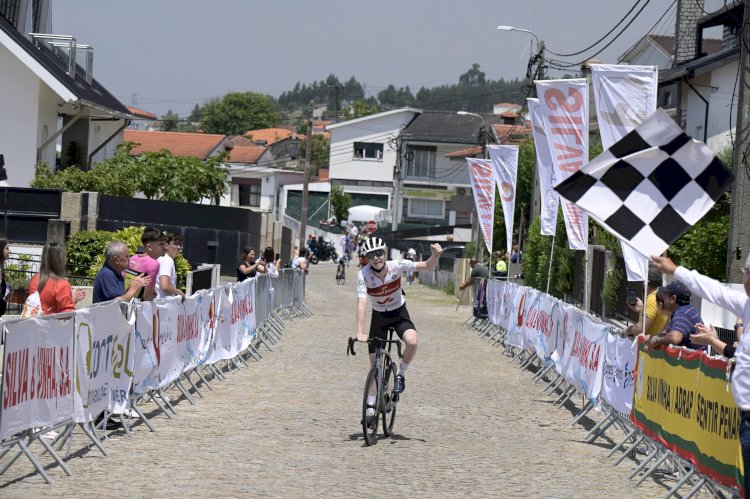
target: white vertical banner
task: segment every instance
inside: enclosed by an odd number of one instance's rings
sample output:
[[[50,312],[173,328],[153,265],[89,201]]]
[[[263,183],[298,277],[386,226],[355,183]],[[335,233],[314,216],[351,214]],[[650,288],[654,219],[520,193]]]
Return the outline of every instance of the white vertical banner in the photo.
[[[541,202],[540,212],[541,220],[541,235],[554,235],[556,230],[559,200],[559,195],[554,187],[557,183],[548,140],[544,127],[544,122],[539,107],[539,100],[535,98],[527,98],[529,113],[531,119],[536,155],[537,170],[540,188]]]
[[[234,351],[239,353],[247,349],[255,335],[256,329],[255,300],[255,288],[256,280],[253,278],[238,283],[232,287],[231,321],[231,325],[235,342]]]
[[[517,145],[488,145],[488,149],[502,203],[506,230],[506,243],[508,256],[511,254],[513,235],[514,213],[516,195],[517,177],[517,173],[519,150]]]
[[[539,99],[539,111],[543,120],[555,170],[556,182],[561,182],[580,170],[588,161],[588,119],[589,115],[588,94],[588,84],[586,79],[569,79],[565,80],[539,80],[535,82]],[[588,215],[569,200],[561,199],[568,238],[569,248],[577,250],[587,250],[588,240]]]
[[[7,334],[5,338],[2,373],[2,410],[0,414],[0,440],[30,428],[50,426],[69,419],[73,413],[73,387],[74,365],[73,353],[74,333],[74,320],[38,319],[34,318],[7,324]]]
[[[592,67],[592,78],[597,116],[603,148],[607,150],[631,131],[656,110],[658,78],[658,68],[653,66],[608,65],[595,64]],[[639,253],[625,242],[621,243],[628,281],[647,281],[648,257]]]
[[[138,397],[143,395],[150,390],[159,388],[160,341],[159,332],[160,315],[156,305],[153,301],[141,302],[137,308],[135,328],[134,356],[135,360],[134,366],[133,387],[134,396]]]
[[[206,362],[212,364],[221,360],[227,360],[236,356],[240,351],[234,352],[233,347],[234,343],[232,333],[231,321],[232,305],[230,297],[229,290],[224,288],[215,288],[211,293],[213,302],[212,309],[213,332],[211,352]]]
[[[603,373],[602,397],[611,406],[620,413],[631,414],[634,395],[634,384],[638,345],[637,340],[624,338],[614,335],[608,335]]]
[[[489,253],[492,254],[492,245],[494,218],[495,194],[495,180],[493,171],[490,160],[471,158],[467,158],[472,188],[478,215],[478,219],[479,227],[484,237],[485,243]]]
[[[119,301],[105,305],[77,310],[75,317],[77,370],[76,377],[75,422],[89,422],[106,410],[116,414],[121,414],[128,404],[134,366],[134,322],[129,322],[122,314]]]

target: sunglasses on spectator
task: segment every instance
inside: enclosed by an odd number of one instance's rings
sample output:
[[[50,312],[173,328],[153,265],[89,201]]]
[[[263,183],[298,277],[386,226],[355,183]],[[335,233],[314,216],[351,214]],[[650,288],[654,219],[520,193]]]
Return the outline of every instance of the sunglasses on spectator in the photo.
[[[385,254],[385,250],[381,249],[380,249],[369,253],[368,252],[366,256],[369,260],[370,259],[377,257],[383,257]]]

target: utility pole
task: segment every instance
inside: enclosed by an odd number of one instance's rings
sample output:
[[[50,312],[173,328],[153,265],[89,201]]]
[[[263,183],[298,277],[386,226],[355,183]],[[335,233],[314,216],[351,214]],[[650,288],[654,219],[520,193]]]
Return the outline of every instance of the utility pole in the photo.
[[[398,157],[394,169],[394,192],[393,209],[391,215],[392,221],[391,230],[394,232],[398,230],[398,224],[400,220],[399,206],[400,204],[400,188],[403,162],[403,150],[402,152],[403,143],[402,130],[396,140],[397,148],[396,146]]]
[[[732,189],[732,200],[730,210],[730,222],[727,253],[726,277],[728,282],[742,282],[741,269],[745,266],[745,262],[750,250],[750,217],[750,159],[748,155],[750,151],[750,80],[750,57],[746,44],[750,39],[750,0],[745,0],[744,5],[741,41],[740,68],[737,115],[736,122],[736,137],[733,154],[733,159],[735,179]]]
[[[306,234],[307,222],[308,200],[308,193],[311,170],[312,138],[313,136],[312,131],[313,127],[312,114],[312,109],[307,125],[307,131],[306,148],[304,174],[304,179],[302,196],[300,220],[300,234],[299,249],[301,250],[306,247]]]
[[[527,79],[533,76],[532,83],[532,89],[530,95],[537,98],[536,87],[533,81],[544,78],[544,64],[545,60],[544,51],[545,46],[544,41],[539,41],[538,53],[529,61],[529,65],[527,71]],[[535,160],[535,166],[532,177],[533,180],[532,185],[531,211],[529,219],[529,226],[533,222],[534,218],[540,216],[541,210],[541,195],[538,174],[538,167]],[[535,61],[537,65],[535,69],[532,68]],[[521,242],[519,239],[519,249],[521,246]]]

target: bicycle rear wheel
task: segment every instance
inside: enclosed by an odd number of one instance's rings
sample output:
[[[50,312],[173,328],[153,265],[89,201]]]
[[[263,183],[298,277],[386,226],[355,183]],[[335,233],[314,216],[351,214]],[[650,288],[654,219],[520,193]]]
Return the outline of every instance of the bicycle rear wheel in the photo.
[[[396,366],[392,361],[388,361],[385,368],[383,380],[381,409],[383,428],[383,432],[386,437],[390,436],[393,432],[393,427],[395,421],[398,397],[393,391],[395,385],[396,373]]]
[[[374,445],[377,441],[377,436],[379,409],[379,405],[380,395],[378,385],[377,369],[374,366],[369,373],[366,381],[363,399],[362,418],[362,424],[365,441],[367,445]],[[367,414],[368,404],[368,397],[370,390],[374,385],[376,394],[374,406],[374,415],[368,418]]]

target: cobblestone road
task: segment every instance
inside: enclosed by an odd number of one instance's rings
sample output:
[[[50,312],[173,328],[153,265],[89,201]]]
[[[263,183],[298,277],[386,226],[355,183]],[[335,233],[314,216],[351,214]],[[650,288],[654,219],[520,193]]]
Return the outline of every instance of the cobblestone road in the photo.
[[[469,313],[465,306],[456,313],[454,300],[443,293],[417,285],[406,288],[411,316],[421,333],[417,358],[407,374],[407,390],[400,402],[394,437],[380,440],[375,447],[364,447],[360,428],[361,395],[368,366],[366,354],[346,357],[346,339],[354,333],[354,266],[344,287],[335,285],[333,266],[321,264],[313,268],[307,282],[307,303],[316,316],[289,324],[282,342],[263,358],[213,386],[194,407],[180,400],[174,421],[158,414],[153,420],[158,431],[151,434],[143,424],[136,426],[132,437],[117,435],[104,442],[111,455],[105,459],[95,450],[80,452],[68,462],[74,476],[67,478],[58,467],[49,469],[56,483],[48,487],[25,459],[18,462],[0,479],[0,497],[83,496],[187,497],[200,496],[364,497],[390,495],[416,497],[652,497],[667,490],[650,479],[636,490],[627,476],[632,466],[613,467],[603,446],[583,443],[584,428],[569,428],[570,411],[551,407],[552,398],[541,395],[541,386],[530,384],[530,372],[522,372],[498,351],[460,326]],[[84,436],[76,433],[73,449],[82,447]]]

